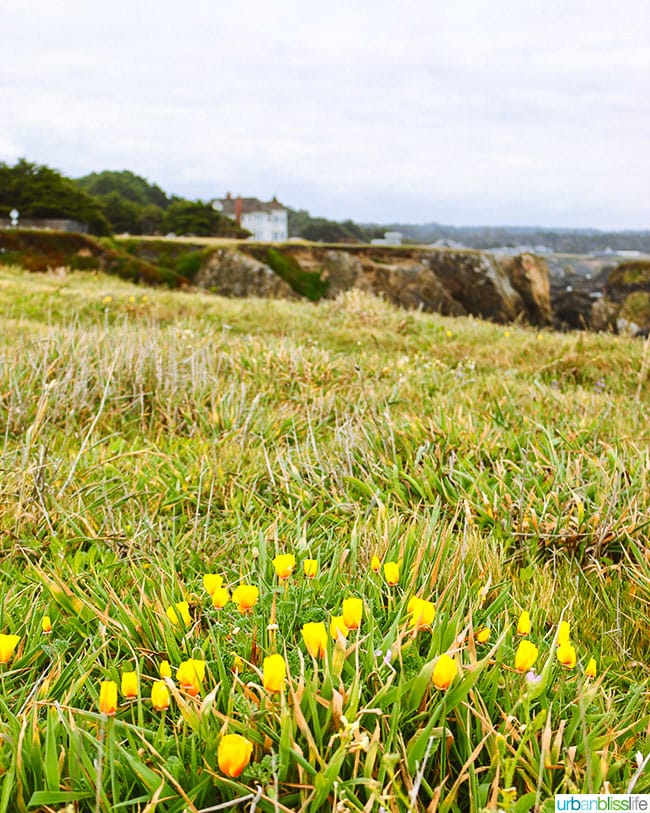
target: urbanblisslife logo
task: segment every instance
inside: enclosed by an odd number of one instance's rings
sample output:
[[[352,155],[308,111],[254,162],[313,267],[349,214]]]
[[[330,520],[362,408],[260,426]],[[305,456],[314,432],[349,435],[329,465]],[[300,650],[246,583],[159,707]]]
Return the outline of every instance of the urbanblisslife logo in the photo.
[[[569,812],[574,811],[578,812],[619,811],[650,811],[650,794],[572,794],[568,795],[555,795],[555,811]]]

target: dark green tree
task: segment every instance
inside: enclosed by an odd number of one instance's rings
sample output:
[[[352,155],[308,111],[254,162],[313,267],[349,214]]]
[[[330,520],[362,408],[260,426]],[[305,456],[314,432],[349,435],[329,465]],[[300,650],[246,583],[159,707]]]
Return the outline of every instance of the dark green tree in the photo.
[[[368,242],[371,235],[368,230],[348,219],[342,222],[333,221],[322,217],[312,217],[307,210],[290,210],[288,220],[290,236],[298,236],[308,240],[324,242],[347,242],[351,241]]]
[[[96,234],[110,234],[110,226],[98,201],[55,170],[43,165],[38,165],[21,158],[13,167],[0,162],[0,216],[6,217],[13,207],[19,211],[22,218],[55,218],[72,219],[88,225],[90,231]]]
[[[106,196],[100,198],[102,207],[111,225],[113,231],[117,233],[139,233],[139,217],[144,208],[124,198],[117,192],[112,192]]]
[[[157,234],[161,233],[164,216],[164,211],[161,207],[154,204],[149,204],[140,208],[138,214],[138,233],[143,234]]]
[[[169,205],[170,199],[159,186],[151,183],[144,178],[128,170],[116,171],[107,170],[97,173],[91,173],[74,181],[78,186],[93,195],[104,197],[116,193],[122,198],[140,206],[154,205],[163,209]]]
[[[242,229],[232,220],[216,211],[210,204],[199,201],[177,200],[170,204],[163,218],[163,230],[180,235],[184,234],[198,236],[245,236],[249,233]]]

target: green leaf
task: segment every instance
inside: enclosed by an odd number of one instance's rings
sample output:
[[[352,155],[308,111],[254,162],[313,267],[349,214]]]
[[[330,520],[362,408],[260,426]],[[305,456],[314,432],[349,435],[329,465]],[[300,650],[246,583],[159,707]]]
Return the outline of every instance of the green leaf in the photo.
[[[71,802],[79,801],[93,797],[93,793],[88,791],[84,792],[52,790],[46,790],[44,791],[37,791],[32,794],[28,803],[29,807],[64,804]]]

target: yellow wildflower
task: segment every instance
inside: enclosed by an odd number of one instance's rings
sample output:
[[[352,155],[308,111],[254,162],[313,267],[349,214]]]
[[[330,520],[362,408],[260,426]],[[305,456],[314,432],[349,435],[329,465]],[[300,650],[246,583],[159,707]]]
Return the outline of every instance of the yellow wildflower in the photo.
[[[436,611],[435,606],[431,601],[425,600],[418,597],[413,597],[409,602],[408,606],[410,609],[411,617],[409,625],[417,630],[426,628],[431,626],[434,620]]]
[[[221,609],[227,604],[230,599],[230,595],[228,589],[224,587],[217,587],[211,594],[213,605],[216,609]]]
[[[458,668],[455,659],[445,653],[439,657],[435,665],[432,675],[432,681],[439,690],[446,690],[451,684],[458,672]]]
[[[304,625],[302,629],[302,636],[308,651],[310,655],[315,658],[321,658],[325,655],[327,643],[327,631],[323,622],[309,622]]]
[[[282,655],[278,654],[274,654],[265,658],[263,662],[263,686],[267,691],[275,693],[281,692],[284,686],[286,675],[286,664]]]
[[[191,617],[189,611],[189,605],[187,601],[181,601],[167,608],[166,614],[172,624],[177,625],[181,622],[186,626],[191,626]]]
[[[481,628],[476,634],[476,641],[480,644],[485,644],[489,640],[491,632],[488,627]]]
[[[0,663],[7,663],[11,658],[17,645],[20,640],[20,636],[4,634],[0,634]]]
[[[390,586],[394,586],[398,584],[399,580],[399,573],[400,567],[398,562],[393,561],[389,561],[384,564],[384,574],[386,581]]]
[[[577,661],[576,650],[568,639],[558,646],[556,651],[557,657],[560,663],[567,668],[571,669],[575,667]]]
[[[340,636],[346,640],[349,630],[344,621],[343,616],[332,616],[330,623],[330,635],[333,640],[338,641]]]
[[[361,623],[363,612],[363,601],[359,598],[351,597],[343,600],[342,611],[343,620],[346,626],[350,629],[357,629]]]
[[[117,708],[117,684],[113,681],[103,681],[100,686],[99,709],[101,713],[110,716],[115,715]]]
[[[198,695],[205,676],[205,661],[190,658],[181,663],[177,670],[177,679],[179,686],[189,694],[194,697]]]
[[[127,672],[123,672],[121,678],[121,693],[124,698],[131,699],[138,697],[138,677],[136,671],[129,671]]]
[[[206,573],[203,577],[203,584],[207,592],[212,595],[216,589],[221,587],[223,583],[223,578],[221,575],[214,573]]]
[[[538,655],[538,648],[528,640],[525,639],[520,642],[515,655],[515,668],[520,672],[527,672],[533,666],[537,659]]]
[[[170,699],[169,691],[164,681],[160,680],[153,683],[151,693],[151,699],[153,707],[156,711],[163,711],[169,707]]]
[[[236,778],[245,770],[249,763],[252,752],[253,746],[252,742],[245,737],[235,734],[225,734],[219,743],[217,757],[219,768],[227,777]]]
[[[280,580],[284,580],[288,578],[295,569],[296,561],[295,556],[290,553],[288,554],[279,554],[271,561]]]
[[[238,610],[241,612],[246,612],[250,611],[257,601],[259,596],[259,589],[255,586],[244,584],[239,584],[232,593],[232,599],[238,606]]]
[[[517,627],[517,633],[520,635],[529,635],[531,628],[531,624],[530,615],[528,611],[523,611],[520,616],[518,620]]]

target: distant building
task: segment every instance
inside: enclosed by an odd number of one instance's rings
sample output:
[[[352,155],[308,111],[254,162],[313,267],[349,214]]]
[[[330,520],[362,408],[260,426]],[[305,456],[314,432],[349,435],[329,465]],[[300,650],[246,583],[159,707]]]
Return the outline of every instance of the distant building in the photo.
[[[402,233],[395,231],[389,231],[384,233],[384,238],[379,238],[371,239],[370,244],[373,245],[387,245],[398,246],[402,244]]]
[[[254,198],[240,196],[234,197],[228,192],[225,198],[212,200],[212,205],[214,209],[235,220],[241,227],[250,231],[256,240],[270,242],[282,242],[288,239],[288,210],[275,197],[269,202],[264,202]]]

